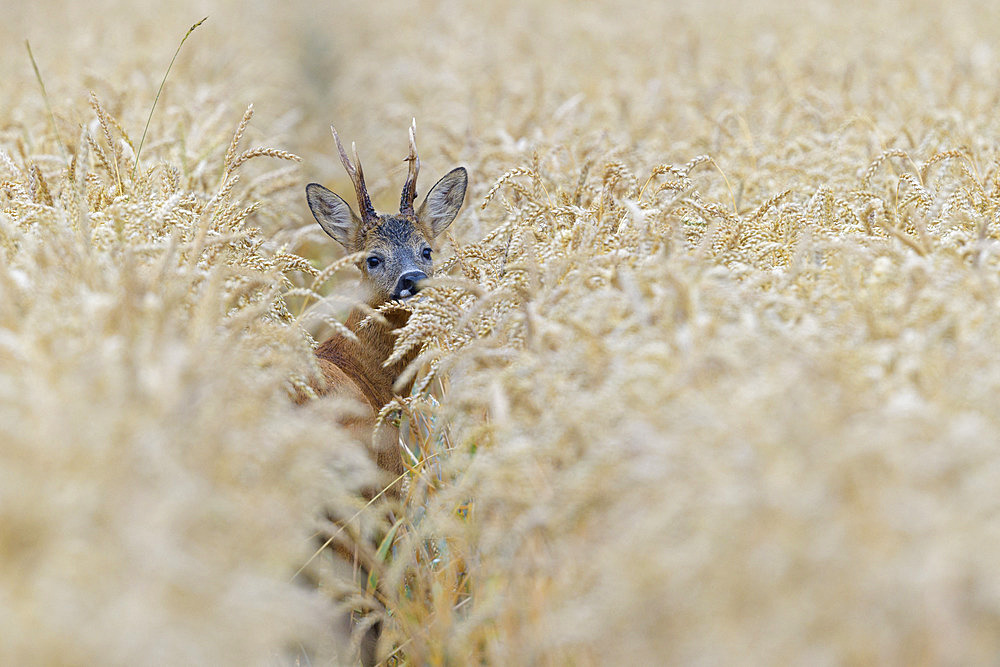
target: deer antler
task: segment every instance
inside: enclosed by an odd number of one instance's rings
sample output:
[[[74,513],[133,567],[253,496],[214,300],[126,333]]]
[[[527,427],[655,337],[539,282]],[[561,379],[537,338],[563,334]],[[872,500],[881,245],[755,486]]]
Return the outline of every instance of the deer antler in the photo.
[[[416,125],[414,117],[409,132],[409,156],[405,159],[409,164],[409,169],[407,178],[402,191],[400,207],[400,213],[404,215],[415,216],[413,203],[416,197],[416,184],[420,163],[415,142],[415,127]]]
[[[356,144],[352,143],[352,151],[354,155],[354,164],[352,164],[346,153],[335,128],[331,124],[331,130],[337,146],[343,164],[354,185],[363,222],[368,223],[376,221],[378,216],[371,203],[364,180],[362,165],[357,153]]]

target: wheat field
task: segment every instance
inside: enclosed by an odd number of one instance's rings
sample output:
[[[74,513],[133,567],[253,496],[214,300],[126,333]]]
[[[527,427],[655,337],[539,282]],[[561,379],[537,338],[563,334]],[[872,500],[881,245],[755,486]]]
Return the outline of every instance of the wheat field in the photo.
[[[289,2],[63,3],[41,0],[4,7],[0,56],[0,663],[34,665],[346,664],[366,623],[382,620],[382,655],[390,665],[994,664],[1000,654],[1000,325],[1000,8],[918,0],[851,5],[821,1],[742,3],[501,2]],[[406,170],[406,130],[417,118],[423,190],[455,165],[470,169],[470,194],[441,251],[436,282],[415,300],[395,352],[420,348],[413,390],[382,411],[402,427],[401,455],[410,467],[401,503],[366,503],[359,492],[376,474],[363,449],[336,421],[354,407],[325,397],[295,404],[316,370],[311,348],[345,320],[358,274],[311,219],[302,186],[319,180],[347,197],[352,190],[335,154],[328,126],[358,145],[376,209],[393,211]],[[316,548],[333,507],[377,567],[364,582]],[[369,610],[351,629],[342,622],[348,610]],[[164,71],[187,33],[161,93]]]

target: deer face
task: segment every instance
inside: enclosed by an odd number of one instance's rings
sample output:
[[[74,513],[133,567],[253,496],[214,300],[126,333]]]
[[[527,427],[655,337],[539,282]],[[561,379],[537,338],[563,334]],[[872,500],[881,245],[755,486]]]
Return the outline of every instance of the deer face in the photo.
[[[467,171],[462,167],[452,170],[434,185],[418,210],[414,210],[419,160],[415,149],[415,120],[409,132],[409,173],[402,192],[399,215],[380,215],[375,212],[367,192],[360,161],[354,147],[354,164],[348,157],[335,130],[331,127],[343,164],[354,185],[361,213],[360,217],[355,214],[345,200],[319,184],[313,183],[306,186],[307,200],[312,213],[323,230],[350,253],[364,252],[361,268],[369,295],[369,304],[376,306],[393,299],[405,299],[414,295],[431,272],[435,238],[451,224],[462,205],[467,187]]]
[[[431,275],[435,249],[434,241],[455,219],[463,203],[467,184],[467,172],[462,166],[451,171],[434,185],[417,212],[394,215],[377,215],[359,218],[342,198],[319,184],[311,183],[306,188],[308,204],[315,218],[326,233],[343,246],[350,253],[365,252],[360,267],[364,277],[363,281],[370,292],[370,305],[378,305],[392,299],[406,299],[417,293],[421,282]]]

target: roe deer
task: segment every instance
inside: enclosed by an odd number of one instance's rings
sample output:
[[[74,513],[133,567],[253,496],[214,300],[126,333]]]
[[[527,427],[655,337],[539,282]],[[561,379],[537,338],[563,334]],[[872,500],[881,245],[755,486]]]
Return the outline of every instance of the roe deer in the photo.
[[[391,300],[402,300],[412,297],[431,273],[435,240],[455,219],[463,203],[467,186],[467,173],[464,167],[454,168],[433,186],[418,210],[414,209],[419,162],[415,148],[415,120],[409,131],[408,175],[402,190],[399,213],[379,215],[374,209],[368,194],[360,161],[353,145],[354,163],[348,158],[335,129],[331,128],[343,164],[354,185],[361,215],[360,219],[342,198],[319,184],[311,183],[306,187],[308,205],[321,228],[350,253],[365,252],[360,266],[368,307],[377,308]],[[377,412],[394,397],[393,386],[398,376],[412,359],[415,353],[387,367],[383,364],[392,352],[395,340],[394,330],[406,324],[408,313],[390,311],[382,323],[371,317],[362,327],[364,313],[355,307],[345,325],[356,335],[356,342],[343,335],[335,335],[321,344],[316,351],[323,377],[319,392],[351,398],[371,408],[371,412],[346,424],[370,447],[370,454],[379,468],[396,480],[403,474],[404,468],[398,442],[398,430],[387,423],[375,428]]]
[[[414,209],[419,161],[415,148],[415,120],[409,131],[408,175],[402,191],[399,214],[377,214],[369,198],[360,161],[354,146],[354,163],[348,158],[335,129],[331,127],[342,162],[354,185],[361,215],[357,216],[342,198],[319,184],[311,183],[306,187],[308,205],[321,228],[350,253],[364,253],[360,266],[368,306],[375,309],[392,300],[403,300],[415,295],[432,270],[435,239],[453,222],[463,203],[467,186],[467,173],[464,167],[453,169],[433,186],[418,210]],[[319,392],[354,399],[367,408],[362,416],[344,422],[369,449],[369,453],[383,473],[388,495],[397,496],[404,467],[398,441],[398,428],[386,423],[376,426],[376,417],[381,408],[393,398],[396,379],[414,357],[414,353],[388,366],[384,363],[392,353],[395,340],[394,331],[406,323],[409,313],[398,311],[386,313],[385,322],[371,317],[365,323],[362,309],[354,308],[345,324],[356,336],[356,341],[342,335],[335,335],[318,346],[316,353],[323,377]],[[381,619],[369,624],[361,640],[360,659],[363,666],[376,664]],[[356,561],[361,554],[349,544],[329,538],[323,545],[330,545],[347,562]],[[366,580],[370,563],[361,563],[362,580]],[[333,522],[339,523],[337,517],[329,516]],[[408,387],[396,388],[407,393]]]
[[[417,196],[417,176],[420,166],[414,132],[417,124],[415,120],[410,129],[409,171],[400,201],[398,214],[377,214],[371,203],[356,146],[352,146],[354,163],[347,157],[336,130],[331,127],[344,168],[354,184],[361,216],[357,216],[343,199],[317,183],[306,185],[306,200],[320,227],[351,254],[365,253],[359,265],[369,308],[377,308],[390,301],[407,299],[420,291],[421,284],[431,273],[435,248],[434,241],[454,220],[464,201],[468,178],[464,166],[451,170],[431,188],[419,209],[414,210],[413,203]],[[357,340],[338,334],[323,342],[315,351],[323,377],[318,392],[354,399],[366,408],[363,416],[345,420],[345,425],[370,448],[368,453],[383,472],[388,495],[398,496],[399,481],[404,471],[397,428],[387,423],[376,426],[377,413],[393,398],[396,379],[414,357],[415,352],[390,365],[385,365],[395,343],[394,331],[405,324],[410,314],[400,311],[388,311],[383,322],[374,317],[367,320],[361,307],[351,311],[346,324]],[[364,634],[361,645],[361,664],[375,665],[381,621],[374,621]],[[332,538],[326,542],[348,562],[358,560],[358,549]],[[362,563],[363,579],[367,579],[368,563]],[[408,392],[410,387],[396,387],[402,392]]]

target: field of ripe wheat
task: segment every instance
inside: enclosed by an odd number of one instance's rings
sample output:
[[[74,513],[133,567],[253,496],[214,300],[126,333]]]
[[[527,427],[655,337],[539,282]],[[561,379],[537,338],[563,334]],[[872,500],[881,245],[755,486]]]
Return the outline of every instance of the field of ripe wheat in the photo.
[[[977,2],[628,2],[306,2],[38,2],[3,8],[0,54],[0,664],[340,664],[351,661],[366,623],[382,622],[381,656],[390,664],[984,664],[1000,655],[1000,10]],[[441,250],[438,281],[415,300],[396,352],[419,347],[415,387],[382,415],[400,423],[408,471],[403,502],[367,504],[359,492],[376,473],[363,450],[336,421],[354,407],[326,398],[295,404],[316,369],[311,348],[345,319],[357,274],[309,215],[302,186],[317,180],[355,202],[329,133],[330,123],[359,149],[376,209],[394,211],[406,170],[407,128],[417,118],[422,191],[457,164],[470,170],[467,202]],[[316,547],[334,508],[372,570],[365,580]]]

